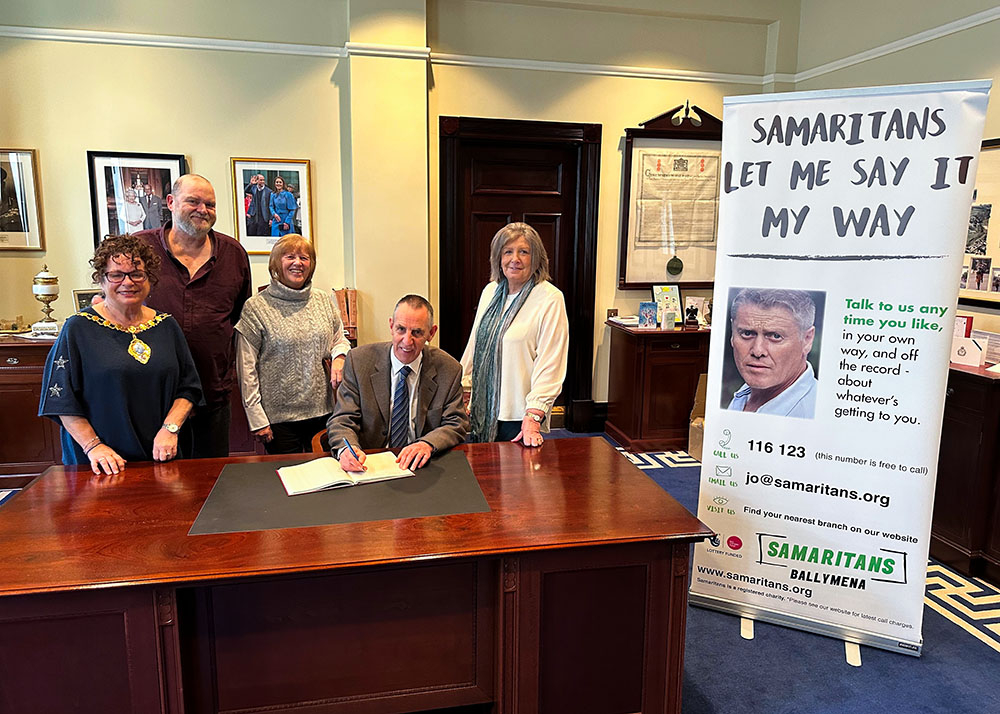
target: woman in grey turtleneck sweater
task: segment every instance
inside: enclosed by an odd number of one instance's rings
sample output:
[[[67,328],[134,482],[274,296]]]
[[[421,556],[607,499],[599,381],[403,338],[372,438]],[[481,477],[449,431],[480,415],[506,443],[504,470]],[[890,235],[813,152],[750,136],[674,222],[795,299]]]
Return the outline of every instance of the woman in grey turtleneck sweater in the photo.
[[[309,452],[312,436],[325,428],[326,421],[333,408],[335,390],[340,383],[345,355],[350,348],[332,292],[313,291],[311,282],[315,267],[315,251],[311,243],[298,234],[287,234],[274,245],[269,258],[270,285],[247,301],[237,326],[237,371],[250,429],[271,454]],[[333,358],[328,381],[323,365],[323,358]]]

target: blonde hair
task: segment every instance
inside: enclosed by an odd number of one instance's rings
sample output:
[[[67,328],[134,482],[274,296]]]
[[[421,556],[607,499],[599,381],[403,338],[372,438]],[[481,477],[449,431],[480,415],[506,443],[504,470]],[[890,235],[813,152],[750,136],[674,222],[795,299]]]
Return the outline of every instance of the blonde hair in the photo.
[[[306,284],[312,279],[316,266],[316,255],[314,247],[311,242],[299,234],[288,233],[277,241],[272,248],[269,258],[268,266],[271,277],[280,280],[281,272],[281,261],[283,256],[294,251],[303,251],[310,257],[310,269],[306,280]]]
[[[505,246],[512,241],[522,236],[528,243],[531,251],[531,277],[536,284],[550,279],[547,253],[537,231],[527,223],[519,222],[514,222],[506,225],[497,232],[491,242],[490,253],[491,281],[497,281],[503,278],[501,263],[502,252]]]

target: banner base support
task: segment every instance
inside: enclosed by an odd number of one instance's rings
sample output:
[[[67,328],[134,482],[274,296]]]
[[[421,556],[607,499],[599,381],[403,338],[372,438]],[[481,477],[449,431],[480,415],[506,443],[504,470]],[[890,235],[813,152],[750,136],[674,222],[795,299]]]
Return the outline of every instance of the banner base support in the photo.
[[[893,652],[919,657],[922,651],[922,638],[915,642],[901,640],[873,632],[815,621],[750,605],[695,592],[689,592],[689,604],[738,616],[810,632],[851,643],[861,644]]]

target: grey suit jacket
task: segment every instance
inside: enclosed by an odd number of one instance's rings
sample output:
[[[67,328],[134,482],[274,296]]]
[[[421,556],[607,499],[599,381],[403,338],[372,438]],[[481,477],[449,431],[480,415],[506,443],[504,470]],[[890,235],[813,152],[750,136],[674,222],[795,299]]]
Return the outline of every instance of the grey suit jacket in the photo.
[[[336,408],[326,424],[331,450],[336,453],[347,439],[353,447],[365,450],[383,448],[387,446],[391,398],[391,341],[355,347],[347,355]],[[462,368],[458,361],[443,351],[428,345],[423,348],[423,360],[417,387],[419,391],[414,419],[416,438],[430,444],[436,453],[463,442],[468,429],[468,419],[462,403]]]
[[[144,229],[152,229],[159,228],[162,224],[161,218],[162,214],[163,199],[159,196],[154,194],[149,196],[144,196],[139,199],[144,209],[146,216],[143,225]]]

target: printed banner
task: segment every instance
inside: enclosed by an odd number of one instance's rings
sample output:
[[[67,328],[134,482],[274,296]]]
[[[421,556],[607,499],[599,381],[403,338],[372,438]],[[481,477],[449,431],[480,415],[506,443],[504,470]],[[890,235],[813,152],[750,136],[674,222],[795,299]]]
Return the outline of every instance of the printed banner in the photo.
[[[939,443],[957,296],[990,81],[735,97],[725,99],[718,245],[699,517],[719,535],[696,548],[690,602],[910,654],[920,654],[924,588]]]

